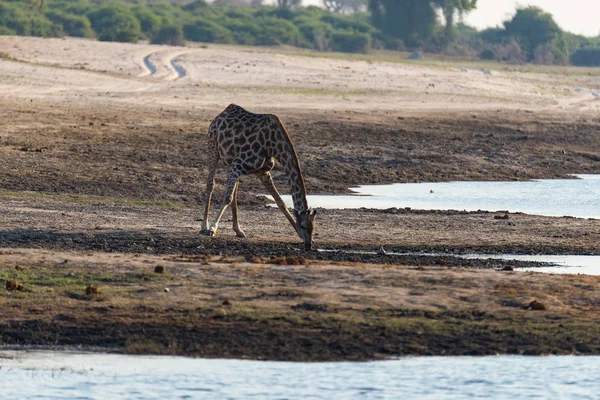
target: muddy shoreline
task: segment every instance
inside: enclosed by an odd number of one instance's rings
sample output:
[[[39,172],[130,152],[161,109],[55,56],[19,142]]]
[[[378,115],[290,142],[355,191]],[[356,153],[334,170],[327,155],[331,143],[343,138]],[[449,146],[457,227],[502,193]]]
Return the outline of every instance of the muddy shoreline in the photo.
[[[596,302],[600,300],[599,277],[554,275],[473,269],[469,266],[409,266],[309,260],[300,256],[278,257],[238,257],[195,255],[166,256],[94,252],[65,252],[29,249],[2,249],[3,276],[23,283],[23,291],[6,293],[0,298],[2,305],[0,329],[4,345],[42,345],[92,347],[132,354],[162,354],[212,357],[307,361],[383,359],[400,355],[599,354]],[[91,284],[98,288],[98,294],[85,295],[85,286]],[[532,301],[543,305],[543,310],[531,307]],[[155,273],[157,265],[162,267],[163,273]]]

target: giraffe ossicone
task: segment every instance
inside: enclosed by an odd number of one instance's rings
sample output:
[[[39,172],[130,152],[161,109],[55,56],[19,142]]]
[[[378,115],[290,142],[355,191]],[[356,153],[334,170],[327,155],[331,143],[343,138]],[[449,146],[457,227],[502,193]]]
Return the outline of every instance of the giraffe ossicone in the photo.
[[[232,208],[233,229],[239,237],[246,237],[239,224],[237,198],[239,180],[242,175],[256,174],[304,243],[305,250],[311,249],[313,244],[313,234],[315,223],[316,211],[308,208],[305,185],[298,157],[292,142],[279,117],[272,114],[254,114],[232,103],[212,121],[209,128],[207,149],[209,161],[209,168],[205,196],[205,210],[201,233],[210,236],[216,235],[219,222],[228,206]],[[208,220],[215,174],[220,161],[228,166],[228,176],[226,192],[222,206],[212,224]],[[280,163],[289,179],[294,208],[292,215],[276,189],[271,174],[276,160]]]

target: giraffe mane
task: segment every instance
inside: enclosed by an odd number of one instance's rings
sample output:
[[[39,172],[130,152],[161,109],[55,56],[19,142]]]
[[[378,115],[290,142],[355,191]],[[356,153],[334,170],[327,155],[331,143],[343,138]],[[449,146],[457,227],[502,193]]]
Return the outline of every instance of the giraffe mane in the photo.
[[[284,134],[285,139],[288,144],[294,159],[295,164],[298,170],[300,183],[303,191],[303,194],[306,195],[306,189],[302,171],[298,157],[294,146],[289,134],[286,129],[281,120],[278,116],[273,114],[268,114],[276,120],[281,130]]]

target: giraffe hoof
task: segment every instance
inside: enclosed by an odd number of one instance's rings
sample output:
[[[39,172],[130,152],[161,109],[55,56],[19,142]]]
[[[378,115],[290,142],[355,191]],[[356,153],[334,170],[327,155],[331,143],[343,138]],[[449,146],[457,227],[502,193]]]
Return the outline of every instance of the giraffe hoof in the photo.
[[[215,234],[215,232],[210,230],[204,229],[200,231],[200,234],[203,235],[210,236],[214,236]]]
[[[237,232],[236,235],[239,238],[246,238],[246,234],[243,232]]]

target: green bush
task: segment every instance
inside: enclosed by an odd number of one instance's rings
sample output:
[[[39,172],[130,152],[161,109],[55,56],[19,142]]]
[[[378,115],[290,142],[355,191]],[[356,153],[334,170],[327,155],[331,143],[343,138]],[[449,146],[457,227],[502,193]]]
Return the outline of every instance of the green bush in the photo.
[[[575,52],[571,56],[571,63],[577,66],[600,67],[600,48],[588,48],[584,49],[580,49]]]
[[[120,4],[111,4],[102,7],[92,12],[88,15],[93,28],[96,32],[99,40],[104,41],[129,42],[137,42],[141,35],[141,29],[139,21],[135,17],[129,8]]]
[[[367,52],[371,47],[396,49],[403,48],[403,42],[393,40],[369,24],[369,17],[367,13],[349,15],[335,14],[314,6],[290,9],[270,6],[244,7],[235,7],[224,5],[216,5],[204,0],[196,0],[186,5],[173,1],[119,0],[45,0],[44,11],[34,8],[24,7],[23,0],[0,0],[0,34],[59,36],[64,33],[71,36],[90,37],[96,36],[101,41],[135,42],[141,38],[150,38],[153,43],[179,44],[184,39],[193,41],[255,45],[277,45],[282,44],[312,48],[325,51],[334,50],[340,51]],[[179,32],[173,25],[181,26]]]
[[[176,25],[162,25],[158,30],[156,34],[152,37],[151,42],[153,44],[162,44],[176,46],[181,46],[185,45],[183,32],[181,27]]]
[[[310,40],[316,35],[328,34],[334,30],[331,25],[316,19],[305,16],[301,16],[303,17],[296,18],[293,22],[299,30],[302,35],[306,38]]]
[[[62,31],[67,35],[77,37],[85,37],[89,38],[94,37],[94,32],[91,27],[91,23],[87,17],[64,13],[59,11],[50,11],[46,13],[46,17],[51,21],[58,25],[62,26]]]
[[[266,17],[259,20],[258,24],[261,28],[256,38],[256,45],[274,45],[285,44],[294,45],[299,41],[300,31],[293,23],[286,20],[272,17]]]
[[[496,58],[496,54],[495,51],[489,48],[488,49],[484,49],[480,54],[480,59],[485,60],[493,60]]]
[[[331,46],[333,51],[356,53],[367,53],[371,48],[371,37],[366,34],[358,32],[342,31],[336,31],[331,34]]]
[[[5,35],[16,35],[16,31],[15,31],[4,26],[0,26],[0,36]]]
[[[145,35],[150,36],[159,29],[162,25],[166,25],[166,23],[162,17],[154,13],[147,7],[136,5],[131,10],[136,19],[139,21],[141,30]]]
[[[518,8],[514,17],[510,20],[504,22],[505,30],[507,37],[511,37],[516,39],[526,53],[528,61],[535,60],[535,51],[538,47],[557,40],[557,39],[563,32],[554,20],[552,15],[544,11],[538,7],[531,6],[524,8]]]
[[[250,23],[242,21],[238,19],[230,19],[225,22],[224,25],[228,30],[232,32],[233,37],[235,43],[247,45],[256,45],[256,38],[261,34],[261,28],[254,22]]]
[[[375,30],[374,29],[373,26],[366,22],[358,20],[351,16],[347,16],[335,14],[325,14],[321,19],[321,21],[330,25],[336,30],[345,31],[354,31],[364,33],[369,33]]]
[[[53,23],[47,19],[44,15],[27,8],[24,8],[18,4],[0,2],[0,26],[3,27],[5,32],[13,32],[18,35],[48,37],[60,37],[63,35],[61,26]]]
[[[213,22],[199,18],[192,23],[184,25],[183,30],[185,38],[188,40],[200,42],[221,43],[234,43],[234,39],[232,33],[226,28]]]

